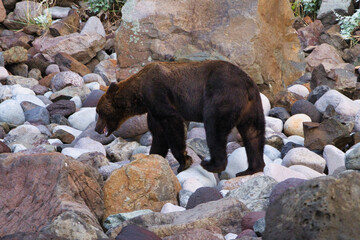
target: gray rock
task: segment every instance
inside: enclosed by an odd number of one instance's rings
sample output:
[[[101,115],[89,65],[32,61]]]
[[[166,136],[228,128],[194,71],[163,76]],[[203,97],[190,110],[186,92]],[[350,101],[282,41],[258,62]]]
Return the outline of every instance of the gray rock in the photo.
[[[360,228],[357,227],[360,220],[360,216],[358,213],[360,210],[360,173],[356,171],[347,171],[338,175],[337,178],[330,176],[309,180],[294,189],[290,189],[284,192],[277,200],[270,204],[265,217],[266,223],[266,228],[262,239],[267,240],[271,240],[276,239],[280,240],[295,239],[327,239],[331,240],[342,239],[357,239],[360,234]]]
[[[20,76],[26,78],[28,77],[28,70],[29,68],[27,64],[23,63],[18,63],[20,64],[16,64],[10,65],[9,70],[13,75]]]
[[[56,64],[52,64],[48,65],[48,66],[45,71],[45,74],[48,75],[52,73],[59,73],[60,71],[59,66]]]
[[[354,4],[352,0],[344,0],[340,1],[334,0],[325,0],[321,2],[320,10],[319,8],[317,15],[318,19],[322,19],[326,17],[329,14],[334,14],[333,12],[335,9],[338,13],[339,10],[342,14],[347,15],[352,15],[354,12]]]
[[[312,122],[321,122],[322,116],[322,115],[316,108],[312,103],[306,100],[297,100],[293,105],[291,109],[291,113],[292,115],[299,114],[305,114],[309,116],[311,118]]]
[[[98,170],[101,175],[103,176],[104,180],[108,179],[113,171],[114,171],[120,168],[124,165],[130,163],[130,161],[121,161],[123,162],[118,162],[114,163],[110,162],[109,165],[100,167]]]
[[[86,35],[97,34],[103,36],[101,37],[106,37],[105,29],[104,28],[99,18],[95,16],[93,16],[89,18],[82,29],[80,33],[82,35]]]
[[[24,111],[25,119],[27,121],[31,123],[43,124],[46,125],[50,124],[50,117],[49,113],[45,107],[43,107],[39,106],[27,111]]]
[[[50,13],[52,18],[55,19],[61,19],[67,17],[69,12],[72,9],[69,7],[63,7],[55,6],[44,10],[44,12],[47,11]]]
[[[65,71],[57,74],[51,79],[51,87],[54,91],[58,91],[68,86],[82,87],[84,84],[83,78],[77,73],[70,71]]]
[[[122,228],[130,224],[135,224],[141,227],[143,227],[156,234],[162,238],[173,235],[188,229],[206,228],[214,226],[219,227],[223,233],[236,232],[241,228],[241,218],[249,211],[244,204],[233,198],[225,198],[220,200],[201,204],[194,208],[186,211],[168,213],[164,214],[156,212],[136,217],[129,220],[123,223],[119,226],[107,232],[109,237],[116,237]]]
[[[0,103],[0,122],[5,122],[10,124],[19,125],[24,123],[25,121],[25,116],[22,109],[20,105],[17,101],[13,100],[5,100],[4,102]]]
[[[140,141],[139,141],[141,145],[146,146],[150,146],[152,143],[152,135],[150,131],[146,132],[145,135],[144,133],[140,139]]]
[[[269,112],[269,116],[281,119],[283,122],[284,123],[285,123],[287,119],[291,116],[287,111],[285,108],[281,107],[276,107],[272,108]]]
[[[120,213],[108,216],[104,221],[103,225],[106,231],[119,225],[123,222],[131,219],[135,217],[136,217],[150,213],[153,213],[153,211],[148,209],[143,209],[145,210],[139,210],[131,212],[124,213]]]
[[[262,218],[258,219],[255,223],[253,227],[254,232],[259,236],[263,236],[262,235],[265,230],[265,218]]]
[[[127,141],[120,138],[116,138],[113,142],[109,144],[105,147],[107,155],[112,161],[117,162],[125,161],[130,159],[134,150],[135,149],[141,145],[135,141],[131,142],[127,142]]]
[[[52,223],[41,229],[41,232],[54,235],[59,237],[63,237],[67,239],[74,239],[85,240],[87,239],[92,240],[96,240],[102,238],[108,238],[104,232],[87,223],[87,222],[74,212],[66,211],[59,215]]]
[[[346,153],[346,157],[345,162],[346,169],[349,169],[360,170],[360,144],[356,144],[354,148]]]
[[[325,85],[321,85],[319,86],[318,86],[312,90],[307,98],[308,101],[314,104],[320,98],[331,88]]]
[[[13,85],[18,84],[22,86],[23,87],[27,88],[31,88],[38,84],[38,81],[35,79],[31,78],[27,78],[19,76],[15,76],[11,75],[7,77],[7,85]]]
[[[33,78],[37,80],[40,80],[42,77],[41,71],[39,69],[35,68],[34,68],[30,70],[28,74],[29,79],[30,78]]]
[[[186,208],[188,201],[190,197],[193,193],[193,192],[187,190],[181,189],[179,193],[179,200],[180,206]]]
[[[259,176],[250,179],[244,183],[238,188],[230,191],[229,197],[233,197],[244,203],[250,211],[266,211],[267,207],[268,207],[270,194],[273,188],[277,183],[273,178],[266,176]]]
[[[190,148],[202,159],[210,158],[210,154],[209,149],[207,145],[206,139],[194,138],[186,141],[187,146]]]

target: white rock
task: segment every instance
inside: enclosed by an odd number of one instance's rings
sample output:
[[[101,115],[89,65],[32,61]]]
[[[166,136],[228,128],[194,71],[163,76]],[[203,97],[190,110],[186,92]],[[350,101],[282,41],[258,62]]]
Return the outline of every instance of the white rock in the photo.
[[[233,233],[229,233],[224,236],[225,240],[232,240],[236,239],[238,235]]]
[[[57,132],[55,131],[61,130],[65,131],[73,135],[75,138],[79,136],[79,135],[83,132],[69,126],[63,125],[59,125],[57,126],[53,129],[53,134]]]
[[[85,153],[92,152],[94,152],[88,149],[84,149],[69,147],[66,148],[65,148],[60,152],[63,154],[67,156],[69,156],[75,159],[76,159],[81,155]]]
[[[94,73],[89,73],[91,74],[88,74],[84,76],[83,77],[84,81],[86,84],[89,83],[96,82],[100,84],[101,85],[106,86],[106,84],[102,77],[98,74]]]
[[[276,164],[282,165],[282,159],[280,158],[278,158],[274,160],[273,163]]]
[[[4,122],[16,125],[20,125],[24,123],[25,121],[25,116],[21,106],[20,105],[17,101],[13,100],[5,100],[4,102],[0,103],[0,122]]]
[[[282,132],[283,130],[283,123],[281,119],[267,116],[265,117],[266,123],[266,127],[268,127],[275,131],[276,132]]]
[[[269,100],[264,94],[260,93],[262,104],[264,112],[264,115],[267,116],[269,115],[269,112],[271,108],[271,105]]]
[[[74,146],[74,148],[86,149],[92,152],[99,152],[106,156],[106,151],[104,146],[99,142],[94,140],[89,137],[85,137],[80,139],[79,139]]]
[[[69,7],[65,7],[53,6],[55,7],[51,7],[44,10],[43,12],[45,15],[48,11],[50,13],[52,18],[55,19],[61,19],[67,17],[69,12],[72,9]]]
[[[185,211],[186,209],[186,208],[172,204],[173,203],[167,203],[165,204],[164,204],[161,210],[161,213],[168,213],[181,211]]]
[[[293,135],[304,136],[303,127],[303,122],[311,122],[311,118],[308,115],[304,114],[296,114],[292,116],[285,122],[284,126],[284,130],[285,134],[289,136]]]
[[[292,135],[285,139],[283,139],[284,145],[288,143],[289,142],[291,142],[304,146],[304,138],[300,136],[296,135]]]
[[[354,131],[359,132],[360,132],[360,111],[356,114],[355,119]],[[360,101],[356,104],[360,105]]]
[[[5,80],[9,75],[8,71],[4,68],[5,67],[0,66],[0,80]]]
[[[216,187],[217,182],[215,178],[214,174],[209,172],[204,169],[199,165],[195,166],[193,166],[184,171],[183,171],[177,175],[177,177],[181,185],[185,182],[186,179],[190,178],[194,178],[198,180],[203,186],[208,187]]]
[[[99,18],[95,16],[93,16],[89,18],[82,29],[80,33],[82,35],[84,35],[98,34],[104,37],[106,37],[105,29],[104,28]]]
[[[70,100],[74,102],[76,107],[76,108],[80,109],[82,106],[82,102],[80,96],[75,96],[70,99]]]
[[[293,165],[288,168],[290,169],[299,172],[303,174],[308,178],[306,179],[310,179],[318,177],[324,176],[324,174],[322,174],[310,168],[303,165]]]
[[[269,145],[265,145],[264,148],[264,154],[268,157],[273,161],[276,159],[281,157],[281,152],[274,147]]]
[[[80,111],[76,112],[71,115],[70,115],[68,119],[71,126],[82,131],[86,129],[88,125],[94,121],[95,121],[96,113],[96,108],[94,107],[88,107],[84,108],[81,108]]]
[[[19,152],[23,150],[26,150],[27,149],[24,145],[20,144],[14,144],[11,149],[12,152],[15,153]]]
[[[37,97],[33,95],[28,95],[21,94],[17,95],[14,95],[12,98],[20,104],[25,101],[28,102],[30,102],[34,104],[42,107],[46,107],[46,106],[43,101],[42,101]]]
[[[265,165],[272,163],[273,163],[273,160],[268,157],[269,156],[263,155],[263,158]]]
[[[332,145],[327,145],[324,147],[323,156],[326,161],[327,166],[329,175],[333,174],[336,169],[340,167],[345,167],[345,153],[336,147]]]
[[[50,87],[51,86],[52,91],[58,91],[68,86],[72,86],[81,87],[84,85],[84,81],[82,77],[77,73],[70,71],[66,71],[58,73],[51,79]]]
[[[288,91],[294,93],[295,93],[305,98],[309,95],[309,90],[304,86],[299,84],[295,84],[295,85],[288,87]]]
[[[221,193],[223,197],[225,197],[229,194],[230,190],[228,190],[222,189],[224,190],[220,190],[220,194]]]
[[[326,109],[327,105],[332,105],[334,107],[335,111],[341,115],[348,116],[354,116],[358,113],[360,109],[360,105],[355,102],[349,98],[339,92],[335,90],[329,90],[319,99],[315,102],[315,107],[323,114]]]
[[[21,125],[9,131],[8,134],[10,136],[16,136],[14,135],[20,136],[25,134],[34,135],[40,135],[41,133],[41,131],[35,126],[28,124],[24,124],[26,125]]]
[[[228,179],[236,177],[236,174],[240,172],[245,171],[248,167],[247,155],[246,152],[245,147],[240,147],[231,153],[228,158],[228,163],[225,170],[221,173],[221,179]]]
[[[49,99],[50,97],[53,93],[52,91],[49,91],[45,93],[44,96]]]
[[[60,145],[64,143],[59,139],[48,139],[49,144],[50,144],[55,146]]]
[[[94,82],[90,83],[86,84],[86,85],[91,91],[100,89],[100,84],[96,82]]]
[[[316,154],[316,153],[312,152],[306,148],[302,147],[292,149],[284,156],[282,164],[287,167],[294,165],[303,165],[313,169],[321,173],[324,171],[326,163],[325,159]]]
[[[22,87],[21,85],[17,84],[9,86],[11,90],[11,92],[13,96],[16,95],[31,95],[35,96],[36,95],[34,91],[28,88]]]
[[[194,192],[199,188],[204,187],[204,185],[199,181],[195,178],[189,178],[185,180],[182,185],[182,189],[187,190],[193,192]]]
[[[274,178],[276,181],[281,182],[285,180],[290,178],[294,178],[307,179],[307,177],[303,174],[299,172],[295,171],[283,166],[276,164],[272,163],[274,164],[269,164],[264,167],[264,175],[267,176]]]
[[[0,101],[7,100],[11,98],[13,96],[10,86],[5,85],[5,86],[0,85]]]

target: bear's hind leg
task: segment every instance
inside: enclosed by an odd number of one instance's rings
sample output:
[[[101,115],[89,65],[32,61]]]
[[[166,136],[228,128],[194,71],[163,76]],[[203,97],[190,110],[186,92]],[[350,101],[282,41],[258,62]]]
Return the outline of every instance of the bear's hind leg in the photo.
[[[169,147],[165,137],[163,128],[162,127],[159,122],[154,119],[151,114],[152,113],[148,113],[147,117],[148,127],[152,135],[152,143],[150,151],[150,154],[158,154],[165,158],[168,152]]]
[[[265,130],[262,121],[260,121],[260,126],[255,125],[256,121],[248,120],[248,122],[244,124],[238,125],[237,128],[243,140],[245,146],[248,162],[248,168],[246,171],[237,173],[236,176],[240,176],[251,175],[255,173],[263,171],[265,164],[263,158],[265,139],[264,134]]]
[[[230,116],[215,116],[216,114],[210,116],[205,114],[204,121],[204,127],[205,127],[207,143],[209,148],[211,158],[210,161],[203,160],[200,165],[206,170],[210,172],[217,173],[224,171],[227,165],[227,158],[226,149],[227,137],[230,132],[232,127],[226,119]]]

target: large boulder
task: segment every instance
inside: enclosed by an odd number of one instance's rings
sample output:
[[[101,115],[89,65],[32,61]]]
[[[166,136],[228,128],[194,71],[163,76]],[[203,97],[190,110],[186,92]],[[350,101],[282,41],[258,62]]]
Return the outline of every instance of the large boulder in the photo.
[[[266,228],[263,236],[263,240],[274,239],[282,240],[289,239],[357,239],[360,234],[359,221],[360,223],[360,215],[358,214],[360,210],[360,173],[355,171],[349,171],[343,173],[336,178],[331,176],[323,177],[308,181],[295,188],[291,188],[285,191],[278,199],[271,203],[266,213]]]
[[[160,211],[163,205],[168,202],[175,204],[177,204],[177,195],[181,188],[180,184],[170,167],[167,160],[157,155],[153,155],[147,156],[142,154],[134,155],[135,160],[129,164],[113,172],[106,182],[104,188],[105,217],[122,212],[130,212],[135,210],[148,209],[155,211]]]
[[[102,229],[99,222],[103,217],[102,183],[102,179],[95,169],[91,167],[74,160],[72,160],[59,153],[52,153],[48,154],[36,154],[32,155],[14,154],[1,154],[0,161],[0,205],[2,209],[0,213],[0,237],[9,234],[20,232],[33,232],[38,231],[52,222],[58,216],[62,213],[68,211],[72,211],[81,218],[88,224],[98,229]]]
[[[243,1],[221,0],[195,0],[187,1],[165,0],[128,0],[122,9],[122,23],[116,34],[115,46],[120,67],[119,78],[125,78],[138,71],[146,64],[154,60],[192,60],[221,59],[229,61],[237,65],[250,75],[256,83],[261,84],[271,85],[273,92],[277,92],[302,75],[304,67],[299,40],[295,31],[292,27],[293,17],[289,1],[285,0],[249,0]]]
[[[195,229],[219,227],[223,235],[225,235],[230,232],[233,233],[241,233],[241,223],[243,216],[247,214],[249,211],[243,203],[234,198],[225,198],[217,201],[212,201],[198,205],[194,208],[184,211],[168,213],[165,214],[156,212],[139,216],[124,222],[120,225],[108,231],[107,233],[109,237],[116,237],[119,232],[127,225],[134,224],[147,229],[156,234],[162,238],[182,232],[189,229]],[[203,239],[201,238],[189,238],[191,239]],[[187,238],[181,238],[184,239],[189,239]]]

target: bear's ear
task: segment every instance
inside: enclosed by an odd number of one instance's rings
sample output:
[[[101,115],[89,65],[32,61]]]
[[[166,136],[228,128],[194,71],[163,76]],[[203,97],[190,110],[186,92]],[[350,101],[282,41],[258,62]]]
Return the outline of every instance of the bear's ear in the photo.
[[[116,92],[119,88],[117,84],[113,82],[112,82],[109,87],[106,93],[106,94],[111,95],[116,93]]]

